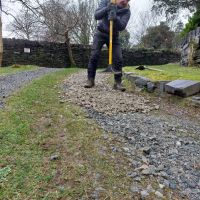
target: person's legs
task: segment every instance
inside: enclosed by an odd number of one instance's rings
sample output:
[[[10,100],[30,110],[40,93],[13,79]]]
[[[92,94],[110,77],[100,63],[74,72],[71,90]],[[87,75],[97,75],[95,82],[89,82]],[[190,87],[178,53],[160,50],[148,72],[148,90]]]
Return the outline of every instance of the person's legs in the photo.
[[[96,33],[94,37],[93,44],[92,48],[91,55],[88,66],[88,79],[95,79],[96,71],[100,55],[101,51],[102,48],[105,43],[105,41],[99,33]]]
[[[125,89],[122,85],[121,83],[122,81],[122,73],[123,61],[121,45],[119,41],[117,40],[119,39],[115,39],[113,43],[113,65],[115,69],[115,71],[122,72],[120,73],[114,74],[115,83],[114,85],[114,89],[121,90],[121,91],[125,91]]]
[[[118,71],[122,73],[115,74],[114,77],[114,78],[116,82],[120,82],[121,84],[122,74],[123,61],[122,52],[121,45],[119,41],[117,40],[119,39],[115,39],[113,42],[113,66],[117,72]]]

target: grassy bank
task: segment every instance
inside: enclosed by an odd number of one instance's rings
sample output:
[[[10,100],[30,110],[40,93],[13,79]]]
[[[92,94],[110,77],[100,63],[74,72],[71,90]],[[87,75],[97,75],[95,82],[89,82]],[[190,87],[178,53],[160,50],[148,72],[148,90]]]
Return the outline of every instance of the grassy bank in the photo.
[[[0,70],[0,76],[3,75],[17,73],[15,72],[30,71],[37,70],[38,68],[37,66],[31,65],[12,65],[14,66],[5,67],[1,67]]]
[[[142,71],[134,69],[137,67],[125,67],[124,70],[126,72],[133,72],[137,74],[138,75],[144,76],[150,78],[150,79],[155,81],[166,80],[173,80],[180,79],[189,80],[193,80],[200,81],[200,68],[192,67],[182,67],[178,65],[174,64],[167,64],[169,65],[152,66],[148,66],[151,68],[161,70],[163,71],[144,70]]]
[[[89,199],[94,190],[99,187],[99,199],[131,199],[129,192],[130,181],[126,175],[127,171],[123,168],[120,168],[120,162],[125,166],[126,159],[117,157],[113,160],[113,153],[109,147],[110,141],[103,140],[101,131],[92,120],[89,120],[84,112],[78,107],[67,103],[60,102],[59,95],[60,88],[58,85],[69,75],[77,71],[77,69],[67,69],[46,76],[39,80],[35,81],[16,94],[8,100],[7,106],[4,110],[0,110],[0,199],[8,200],[17,199],[21,200],[29,199],[33,200],[44,199],[61,199],[65,200],[76,199]],[[104,153],[108,154],[105,157]]]

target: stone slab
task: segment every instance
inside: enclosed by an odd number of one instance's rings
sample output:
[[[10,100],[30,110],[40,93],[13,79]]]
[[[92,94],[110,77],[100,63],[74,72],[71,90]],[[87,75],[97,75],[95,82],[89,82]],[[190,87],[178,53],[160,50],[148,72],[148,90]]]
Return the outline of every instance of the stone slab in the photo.
[[[192,96],[191,103],[192,105],[196,107],[199,107],[200,109],[200,96],[194,96],[193,98]]]
[[[176,95],[183,97],[186,97],[194,95],[198,93],[199,91],[200,93],[200,82],[188,80],[177,80],[173,81],[165,85],[165,91],[168,93]]]
[[[135,81],[139,78],[143,78],[143,77],[136,75],[131,75],[126,78],[133,83],[135,83]]]
[[[143,77],[140,77],[135,80],[135,85],[141,88],[147,87],[147,83],[150,82],[151,82],[151,80],[147,78]]]
[[[158,92],[160,93],[164,93],[165,92],[165,88],[166,84],[167,84],[172,81],[159,81],[157,82],[156,83],[156,87]]]
[[[200,108],[200,101],[198,100],[192,100],[191,102],[193,106],[198,107]]]
[[[154,91],[156,88],[156,84],[152,82],[148,82],[147,85],[147,91],[150,93],[154,92]]]

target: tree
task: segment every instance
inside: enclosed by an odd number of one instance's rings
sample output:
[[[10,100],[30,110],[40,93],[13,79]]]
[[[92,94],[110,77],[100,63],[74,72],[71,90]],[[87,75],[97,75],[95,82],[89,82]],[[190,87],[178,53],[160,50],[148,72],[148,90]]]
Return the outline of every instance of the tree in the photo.
[[[198,10],[194,13],[194,14],[189,20],[187,24],[186,23],[185,27],[181,33],[182,38],[183,37],[186,36],[189,32],[195,29],[200,26],[200,9]]]
[[[130,34],[126,28],[124,31],[120,32],[119,39],[120,43],[121,41],[122,48],[129,49],[131,45],[130,44],[130,40],[129,42],[130,38]]]
[[[19,14],[15,17],[14,17],[13,21],[9,24],[8,28],[16,35],[20,38],[26,39],[30,40],[30,39],[34,38],[34,37],[36,33],[37,28],[38,30],[38,21],[35,17],[31,11],[26,8],[24,8],[20,10]]]
[[[159,49],[163,48],[170,49],[173,47],[173,41],[174,35],[175,35],[173,31],[172,32],[168,26],[167,26],[165,22],[161,22],[159,26],[157,26],[151,27],[147,29],[147,33],[146,35],[142,37],[141,41],[143,46],[146,48],[152,48]]]
[[[42,19],[42,22],[46,28],[46,35],[48,40],[56,42],[60,41],[60,42],[64,41],[66,44],[68,51],[71,66],[76,66],[73,56],[70,41],[71,35],[73,31],[76,27],[78,22],[77,12],[76,7],[72,4],[71,3],[60,0],[50,0],[40,5],[40,9],[39,13]]]
[[[174,32],[175,36],[174,34],[173,44],[173,48],[175,49],[179,49],[182,39],[181,34],[182,30],[183,32],[184,25],[182,21],[179,21],[176,25]]]
[[[97,6],[97,1],[91,0],[80,0],[78,1],[77,10],[77,18],[79,18],[78,21],[76,28],[76,29],[73,30],[73,38],[76,43],[80,44],[89,45],[91,40],[91,38],[93,38],[94,33],[96,30],[97,22],[94,17],[94,13],[98,5]]]
[[[135,43],[140,45],[141,39],[146,33],[148,28],[152,26],[156,26],[157,25],[159,20],[160,20],[158,15],[154,12],[148,11],[142,11],[144,12],[139,12],[137,16],[134,16],[134,27],[131,34]]]
[[[167,14],[173,14],[177,13],[180,9],[189,9],[191,11],[198,10],[196,9],[200,8],[200,1],[198,0],[154,0],[154,4],[153,8],[156,10],[160,12],[166,11]]]

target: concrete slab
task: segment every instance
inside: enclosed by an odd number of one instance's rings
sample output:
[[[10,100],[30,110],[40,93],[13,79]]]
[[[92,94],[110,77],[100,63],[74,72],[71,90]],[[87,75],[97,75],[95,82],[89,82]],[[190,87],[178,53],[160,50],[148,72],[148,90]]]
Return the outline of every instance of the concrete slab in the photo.
[[[186,97],[194,95],[198,93],[199,91],[200,93],[200,82],[188,80],[176,80],[171,82],[167,84],[166,83],[165,90],[166,92],[172,94],[177,95],[182,97]]]

